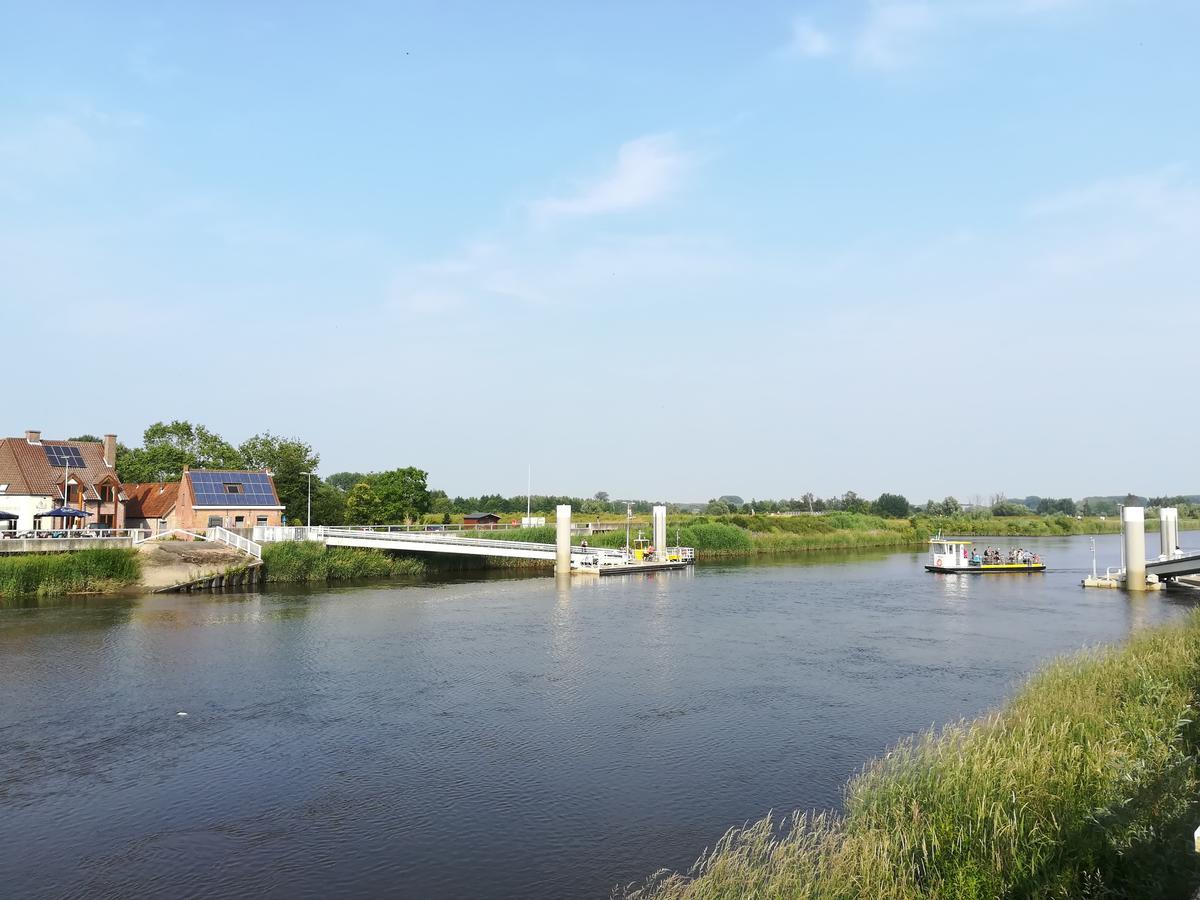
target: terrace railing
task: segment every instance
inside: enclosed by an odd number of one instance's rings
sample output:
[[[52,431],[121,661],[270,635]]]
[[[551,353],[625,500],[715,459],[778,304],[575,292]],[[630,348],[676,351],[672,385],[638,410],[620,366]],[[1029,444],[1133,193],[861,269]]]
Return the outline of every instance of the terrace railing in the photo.
[[[134,542],[139,542],[151,534],[146,529],[86,529],[0,529],[0,540],[9,539],[60,541],[69,540],[127,538]]]

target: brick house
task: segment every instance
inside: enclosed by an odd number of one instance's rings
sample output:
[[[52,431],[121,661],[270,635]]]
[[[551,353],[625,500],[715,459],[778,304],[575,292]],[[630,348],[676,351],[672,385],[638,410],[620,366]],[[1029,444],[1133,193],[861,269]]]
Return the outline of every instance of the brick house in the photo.
[[[178,491],[175,508],[179,528],[198,530],[215,526],[234,528],[281,524],[284,507],[279,501],[271,474],[267,471],[193,470],[185,467]]]
[[[27,430],[24,437],[0,438],[0,511],[15,515],[16,519],[1,521],[0,526],[20,530],[98,525],[108,528],[125,528],[126,497],[115,468],[116,454],[116,435],[105,435],[102,442],[43,440],[39,430]],[[43,514],[64,505],[90,513],[85,519],[65,520],[48,517]]]
[[[177,500],[180,486],[180,482],[156,482],[152,483],[126,484],[123,486],[128,499],[126,506],[125,516],[127,527],[147,529],[157,535],[180,527],[177,511]]]

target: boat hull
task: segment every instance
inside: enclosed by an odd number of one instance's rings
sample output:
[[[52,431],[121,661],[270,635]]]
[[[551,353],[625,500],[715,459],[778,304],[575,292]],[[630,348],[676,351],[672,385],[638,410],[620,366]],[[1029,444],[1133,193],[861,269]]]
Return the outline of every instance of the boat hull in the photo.
[[[1046,569],[1046,564],[990,564],[977,566],[947,566],[925,565],[926,571],[950,574],[1002,574],[1042,572]]]

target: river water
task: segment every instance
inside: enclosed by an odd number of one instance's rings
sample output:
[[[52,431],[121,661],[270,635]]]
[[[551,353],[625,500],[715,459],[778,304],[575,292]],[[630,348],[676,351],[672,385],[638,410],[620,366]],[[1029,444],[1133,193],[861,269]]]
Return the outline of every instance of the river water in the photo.
[[[1193,603],[1172,593],[1134,596],[1078,587],[1091,562],[1088,538],[1008,539],[1044,554],[1053,570],[1041,575],[957,577],[925,574],[922,554],[907,551],[833,554],[700,566],[694,571],[559,585],[551,578],[513,578],[213,596],[168,595],[0,605],[0,894],[16,897],[600,897],[663,866],[685,867],[728,828],[768,813],[836,806],[845,778],[904,734],[995,706],[1046,658],[1181,616]],[[1101,563],[1117,564],[1118,538],[1098,537]]]

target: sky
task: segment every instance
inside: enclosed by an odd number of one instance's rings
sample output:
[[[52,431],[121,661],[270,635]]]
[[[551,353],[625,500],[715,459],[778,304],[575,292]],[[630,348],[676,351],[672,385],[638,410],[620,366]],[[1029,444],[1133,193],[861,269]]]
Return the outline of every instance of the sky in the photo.
[[[1121,0],[856,0],[779,3],[398,3],[0,4],[0,265],[0,432],[40,428],[48,438],[113,431],[133,445],[149,423],[178,418],[204,424],[234,442],[261,431],[307,439],[321,454],[321,474],[416,465],[450,495],[523,494],[531,467],[534,492],[682,500],[899,492],[910,497],[1199,493],[1196,352],[1200,321],[1199,4]]]

